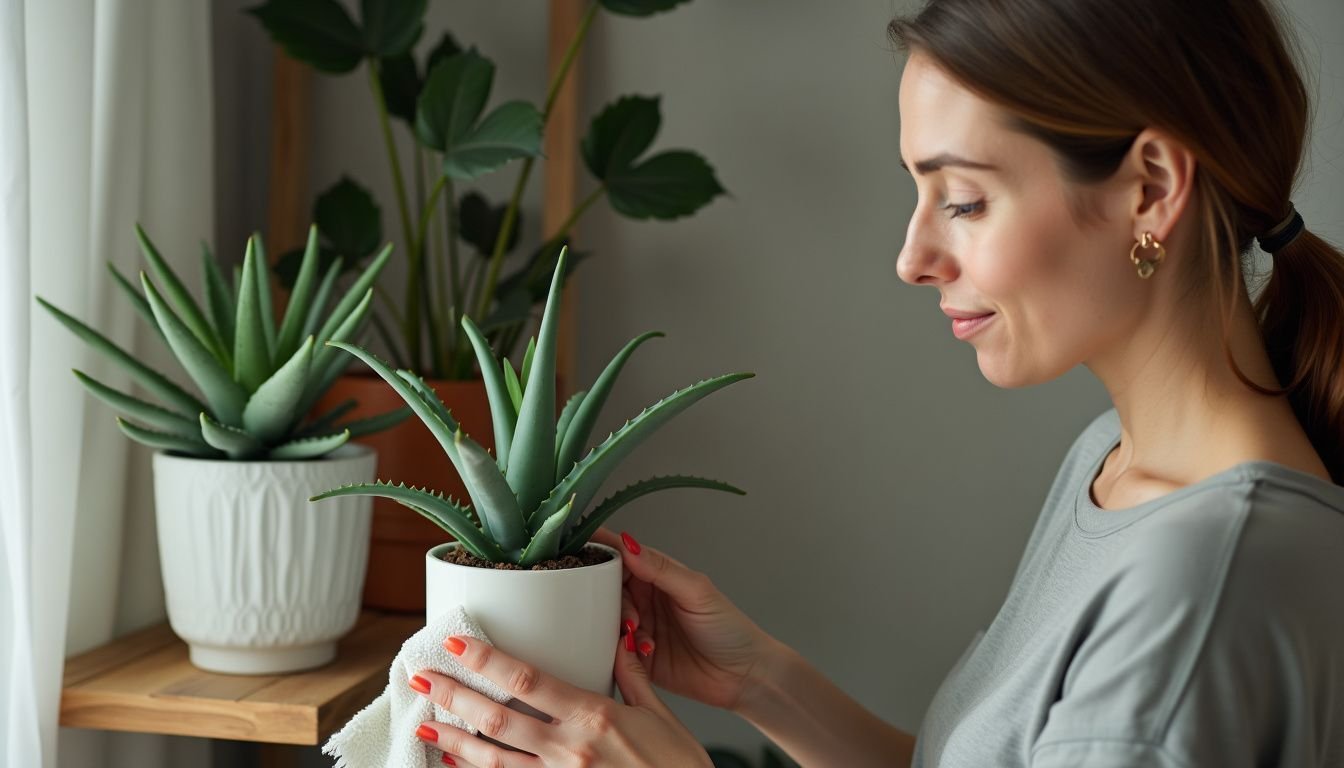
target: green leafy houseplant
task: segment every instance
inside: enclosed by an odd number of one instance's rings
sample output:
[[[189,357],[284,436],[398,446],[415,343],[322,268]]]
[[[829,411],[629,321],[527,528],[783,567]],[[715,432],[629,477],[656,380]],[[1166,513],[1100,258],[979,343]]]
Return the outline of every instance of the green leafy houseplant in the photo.
[[[676,392],[649,407],[583,455],[598,414],[627,359],[642,342],[662,334],[650,331],[632,340],[614,357],[590,389],[573,395],[555,422],[555,334],[567,251],[560,250],[538,336],[530,342],[519,374],[506,359],[501,365],[469,316],[461,321],[479,359],[490,403],[497,457],[492,458],[483,447],[463,433],[450,412],[423,380],[408,370],[395,370],[360,347],[329,341],[364,361],[395,389],[432,432],[465,482],[472,503],[468,508],[429,490],[377,482],[349,485],[314,495],[313,501],[339,496],[372,495],[393,499],[423,515],[454,536],[468,552],[485,560],[529,566],[580,550],[612,512],[636,498],[662,489],[694,487],[745,493],[726,483],[690,476],[655,477],[631,484],[587,511],[604,481],[633,449],[673,417],[712,392],[754,375],[740,372],[705,380]]]
[[[298,460],[322,457],[355,436],[392,426],[411,414],[404,408],[359,421],[336,423],[357,404],[351,400],[304,424],[303,417],[343,371],[347,359],[324,343],[357,339],[369,316],[373,281],[389,259],[391,244],[384,248],[329,310],[341,266],[333,263],[318,282],[318,231],[312,226],[297,280],[278,328],[274,316],[264,250],[259,234],[249,238],[242,268],[235,268],[232,291],[225,283],[218,262],[203,248],[205,311],[137,225],[139,245],[153,279],[141,271],[139,290],[108,262],[114,280],[145,320],[155,328],[204,396],[198,399],[90,327],[37,296],[37,301],[80,338],[124,368],[132,378],[165,404],[155,405],[105,385],[76,369],[74,373],[90,392],[127,416],[117,421],[126,436],[152,447],[199,458]]]
[[[373,324],[395,365],[440,378],[471,379],[474,347],[458,319],[468,314],[478,318],[480,332],[506,357],[515,349],[535,306],[546,297],[546,279],[580,217],[604,196],[616,212],[633,219],[672,219],[690,215],[724,192],[710,165],[694,151],[672,150],[646,156],[662,122],[658,97],[624,96],[600,110],[581,142],[582,160],[598,184],[553,235],[505,268],[505,259],[518,244],[521,198],[541,148],[543,128],[598,10],[626,16],[647,16],[671,9],[687,0],[595,0],[590,3],[548,88],[544,107],[511,100],[486,113],[495,69],[493,63],[473,48],[465,50],[446,32],[420,63],[411,51],[424,32],[425,0],[361,0],[358,23],[337,0],[269,0],[249,10],[290,56],[328,74],[349,73],[365,63],[393,181],[397,213],[407,261],[406,282],[399,300],[381,292]],[[381,212],[366,188],[344,177],[317,198],[313,217],[326,236],[322,246],[324,264],[343,257],[349,269],[366,259],[382,239]],[[523,161],[508,204],[495,206],[476,190],[458,194],[456,186],[498,170],[516,158]],[[392,119],[400,120],[415,139],[413,156],[403,163],[394,140]],[[286,283],[297,274],[298,254],[284,255],[276,268]],[[459,256],[459,242],[470,246],[475,255]],[[408,191],[406,165],[415,186]],[[570,253],[575,267],[583,254]]]

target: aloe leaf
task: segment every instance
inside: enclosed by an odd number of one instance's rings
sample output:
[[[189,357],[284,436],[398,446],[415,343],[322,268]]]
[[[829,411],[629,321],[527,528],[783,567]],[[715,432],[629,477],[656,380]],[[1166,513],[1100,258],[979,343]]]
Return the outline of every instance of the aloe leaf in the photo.
[[[366,293],[370,290],[375,279],[390,258],[393,246],[389,242],[380,252],[346,292],[315,335],[319,348],[329,340],[335,339],[334,333],[355,310],[363,300]]]
[[[232,350],[234,342],[235,307],[233,297],[219,269],[219,265],[212,256],[206,244],[202,242],[202,259],[207,305],[212,321],[223,343],[223,349],[227,352]]]
[[[380,481],[342,486],[310,497],[310,502],[342,496],[368,495],[392,499],[420,511],[470,549],[477,556],[497,562],[505,560],[505,553],[472,522],[467,510],[435,493],[401,484],[394,485]]]
[[[459,425],[446,406],[430,386],[419,376],[408,370],[396,370],[396,375],[409,384],[422,398],[425,403],[434,410],[439,419],[454,432],[459,429]]]
[[[533,510],[546,499],[554,484],[555,430],[555,376],[556,340],[560,309],[560,300],[567,250],[563,248],[557,261],[538,336],[532,371],[536,384],[524,390],[507,469],[508,482],[518,494],[520,505],[524,510]]]
[[[136,231],[142,252],[155,279],[163,284],[165,293],[180,315],[181,321],[190,331],[201,345],[222,364],[226,361],[226,353],[222,340],[207,320],[201,309],[176,274],[161,256],[142,228],[137,223]]]
[[[316,335],[324,311],[331,298],[334,287],[343,267],[343,262],[342,258],[337,258],[329,266],[323,277],[315,295],[309,306],[307,315],[300,336]]]
[[[258,387],[248,400],[242,415],[242,425],[247,432],[265,444],[274,443],[288,433],[292,424],[303,414],[296,409],[305,390],[312,360],[313,339],[311,335],[275,373]]]
[[[556,473],[555,482],[558,483],[563,476],[567,473],[570,467],[561,465],[558,458],[559,452],[574,416],[587,394],[587,390],[583,390],[571,396],[564,407],[557,423],[557,458],[555,464]]]
[[[267,257],[263,240],[259,232],[253,232],[252,239],[255,243],[255,253],[257,261],[252,275],[257,282],[257,299],[261,317],[262,330],[266,341],[266,348],[269,364],[272,365],[279,356],[277,352],[276,326],[273,311],[273,300],[271,288],[271,266]]]
[[[571,513],[575,498],[571,495],[568,502],[545,519],[522,554],[518,564],[524,566],[530,566],[546,560],[555,558],[559,553],[561,539],[567,519]]]
[[[261,299],[258,295],[259,282],[254,274],[258,266],[254,238],[249,238],[245,254],[236,307],[235,339],[233,360],[234,364],[233,377],[249,392],[254,391],[268,377],[270,370],[270,356],[263,326],[264,321],[260,306]]]
[[[78,370],[73,370],[74,374],[90,393],[114,408],[141,422],[143,422],[172,434],[199,439],[200,432],[198,423],[195,419],[146,402],[107,386]]]
[[[506,357],[502,362],[502,372],[504,381],[509,398],[509,404],[515,412],[520,411],[523,397],[523,391],[518,378],[509,360]]]
[[[297,438],[271,448],[266,457],[272,460],[297,460],[317,458],[327,454],[345,444],[353,436],[349,430],[343,430],[336,433],[310,437]]]
[[[520,382],[522,390],[525,391],[527,386],[535,352],[536,338],[530,338],[526,349],[520,374]]]
[[[362,348],[340,342],[332,341],[328,345],[344,350],[358,358],[370,367],[396,391],[429,429],[457,469],[461,472],[460,462],[455,444],[456,422],[450,427],[441,416],[441,412],[447,412],[446,408],[436,396],[431,401],[422,396],[419,390],[396,373],[385,363]]]
[[[153,448],[178,452],[202,458],[218,458],[224,454],[205,443],[202,439],[161,432],[144,428],[118,417],[117,423],[122,432],[131,439]]]
[[[265,450],[264,444],[245,431],[220,423],[203,412],[200,416],[201,434],[205,441],[211,446],[227,454],[230,459],[248,459],[262,454]]]
[[[63,325],[78,337],[128,371],[134,379],[151,392],[182,413],[198,413],[209,409],[206,405],[161,374],[149,368],[103,335],[39,297],[35,297],[37,302],[45,308]]]
[[[672,418],[711,393],[738,381],[753,377],[753,373],[736,373],[705,380],[675,392],[642,411],[590,452],[584,459],[578,462],[552,492],[550,497],[535,511],[529,521],[529,529],[534,530],[560,506],[560,501],[573,494],[577,495],[576,509],[583,510],[596,494],[601,485],[620,462],[641,443]]]
[[[203,393],[212,410],[218,418],[229,423],[238,423],[248,395],[232,378],[216,357],[200,343],[162,298],[145,274],[141,272],[141,282],[147,299],[175,355]]]
[[[602,502],[583,518],[568,536],[562,550],[562,554],[574,554],[583,547],[610,516],[624,505],[642,496],[662,490],[681,488],[699,488],[723,491],[745,496],[745,491],[723,482],[692,476],[665,476],[651,478],[634,483],[613,494]]]
[[[412,415],[413,411],[410,407],[404,406],[381,414],[345,423],[340,427],[349,431],[352,438],[379,432],[397,425]]]
[[[616,354],[596,380],[569,425],[557,454],[557,474],[567,473],[571,466],[582,456],[601,411],[623,367],[636,348],[649,339],[664,336],[661,332],[652,331],[643,334],[630,341]]]
[[[463,472],[462,478],[486,533],[504,549],[513,549],[526,546],[528,538],[524,523],[524,515],[516,497],[494,459],[477,443],[464,435],[459,428],[455,434],[455,444],[460,455]]]
[[[166,338],[156,319],[153,314],[152,310],[140,290],[136,289],[120,272],[110,260],[107,265],[115,283],[120,287],[127,296],[136,310],[165,342]]]
[[[510,390],[502,379],[500,369],[486,340],[472,320],[464,314],[461,323],[476,354],[489,400],[498,466],[502,469],[507,467],[517,414]]]
[[[327,432],[341,417],[358,406],[358,401],[353,398],[349,398],[315,417],[303,425],[295,434],[300,437]]]
[[[489,560],[488,554],[453,534],[451,529],[438,514],[431,512],[415,504],[397,500],[400,504],[414,511],[456,538],[457,542],[463,549],[481,559]],[[475,523],[471,520],[469,511],[467,511],[468,523],[475,529]],[[507,556],[501,559],[508,560]]]
[[[349,363],[338,351],[330,346],[323,346],[314,356],[304,396],[300,405],[300,411],[307,412],[316,401],[323,395],[346,368]],[[373,296],[373,289],[367,289],[359,305],[346,317],[344,322],[334,331],[328,341],[341,342],[355,342],[365,320],[370,313]]]
[[[274,359],[280,359],[290,356],[300,343],[301,333],[307,319],[309,305],[313,297],[318,268],[319,245],[317,228],[313,224],[309,230],[308,238],[299,271],[289,298],[283,320],[277,338]]]

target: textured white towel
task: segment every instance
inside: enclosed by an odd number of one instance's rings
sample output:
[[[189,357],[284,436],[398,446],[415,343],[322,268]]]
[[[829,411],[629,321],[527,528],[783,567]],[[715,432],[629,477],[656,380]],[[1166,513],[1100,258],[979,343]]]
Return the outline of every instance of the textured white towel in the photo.
[[[441,645],[449,635],[464,635],[490,643],[485,633],[459,605],[407,639],[391,665],[388,686],[373,702],[358,713],[322,747],[322,752],[336,758],[335,768],[439,768],[440,751],[417,738],[414,732],[421,723],[432,720],[456,726],[475,735],[476,729],[410,688],[408,680],[424,669],[440,672],[501,703],[507,703],[511,697],[491,681],[466,668]]]

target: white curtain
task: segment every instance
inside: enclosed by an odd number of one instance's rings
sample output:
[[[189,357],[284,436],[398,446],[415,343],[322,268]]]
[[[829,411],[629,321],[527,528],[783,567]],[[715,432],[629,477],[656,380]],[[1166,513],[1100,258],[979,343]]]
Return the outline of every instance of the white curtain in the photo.
[[[133,277],[140,265],[133,225],[140,222],[189,283],[199,278],[199,241],[213,235],[212,87],[208,3],[203,0],[0,0],[0,555],[0,765],[51,768],[60,766],[124,766],[209,765],[204,741],[57,730],[63,658],[110,640],[122,631],[163,619],[146,452],[119,435],[110,409],[88,397],[69,371],[77,367],[114,386],[129,388],[128,378],[58,325],[32,298],[39,294],[175,377],[175,370],[110,281],[106,261]]]

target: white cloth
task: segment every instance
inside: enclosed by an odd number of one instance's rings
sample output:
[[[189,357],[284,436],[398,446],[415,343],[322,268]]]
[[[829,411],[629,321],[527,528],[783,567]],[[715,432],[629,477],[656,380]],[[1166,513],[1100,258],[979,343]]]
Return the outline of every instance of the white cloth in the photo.
[[[453,678],[501,704],[512,698],[493,682],[466,668],[441,644],[450,635],[468,636],[489,643],[487,635],[462,607],[458,605],[413,635],[404,643],[391,665],[388,686],[373,702],[358,713],[322,747],[322,752],[336,758],[336,768],[434,768],[440,765],[440,751],[415,736],[419,724],[432,720],[454,726],[475,734],[475,728],[409,687],[409,679],[423,670],[435,671]]]

